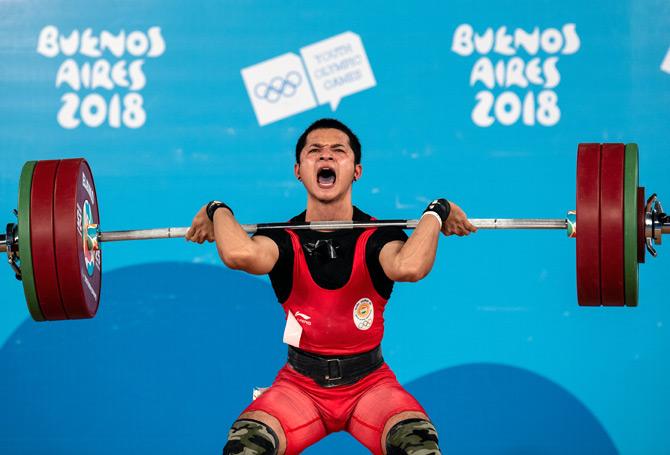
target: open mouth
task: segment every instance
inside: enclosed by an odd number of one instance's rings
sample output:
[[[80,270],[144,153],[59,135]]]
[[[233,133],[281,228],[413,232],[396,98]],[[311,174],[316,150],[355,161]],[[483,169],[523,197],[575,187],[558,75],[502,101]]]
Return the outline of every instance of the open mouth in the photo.
[[[319,170],[317,174],[317,181],[319,186],[323,188],[329,188],[335,185],[336,178],[336,174],[334,170],[326,167]]]

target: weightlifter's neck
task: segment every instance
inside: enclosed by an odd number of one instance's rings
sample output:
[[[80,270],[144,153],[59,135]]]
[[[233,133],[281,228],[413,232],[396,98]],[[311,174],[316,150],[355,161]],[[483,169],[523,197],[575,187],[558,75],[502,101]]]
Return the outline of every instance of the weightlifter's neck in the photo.
[[[325,203],[312,198],[308,197],[306,213],[306,222],[319,221],[329,221],[352,220],[353,216],[353,205],[350,197],[337,200]]]

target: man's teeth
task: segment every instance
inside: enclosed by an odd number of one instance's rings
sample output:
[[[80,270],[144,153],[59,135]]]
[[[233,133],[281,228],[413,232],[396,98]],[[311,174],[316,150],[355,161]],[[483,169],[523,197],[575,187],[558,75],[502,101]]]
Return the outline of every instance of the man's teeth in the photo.
[[[328,168],[324,168],[319,171],[317,175],[317,180],[319,185],[326,186],[330,186],[334,185],[336,178],[336,174],[332,169]]]
[[[318,179],[319,184],[324,185],[331,185],[335,183],[335,176],[333,175],[324,176],[320,175]]]

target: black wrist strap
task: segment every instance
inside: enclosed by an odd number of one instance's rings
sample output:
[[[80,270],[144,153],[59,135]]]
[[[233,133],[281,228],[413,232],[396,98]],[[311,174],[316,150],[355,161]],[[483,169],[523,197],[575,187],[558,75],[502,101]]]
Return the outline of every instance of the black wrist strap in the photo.
[[[206,213],[211,222],[212,220],[213,222],[213,217],[216,210],[220,208],[225,208],[229,210],[230,210],[231,214],[235,215],[234,214],[233,210],[226,204],[220,201],[214,200],[207,204],[206,211]]]
[[[423,213],[430,212],[428,211],[434,212],[439,216],[443,223],[446,221],[451,211],[451,207],[449,202],[445,198],[441,198],[435,200],[430,203]]]

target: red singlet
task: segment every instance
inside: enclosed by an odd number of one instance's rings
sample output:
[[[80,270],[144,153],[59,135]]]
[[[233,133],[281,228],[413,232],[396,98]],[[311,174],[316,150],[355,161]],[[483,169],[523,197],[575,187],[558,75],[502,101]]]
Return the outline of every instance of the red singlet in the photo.
[[[303,328],[299,349],[323,355],[350,355],[372,350],[381,343],[384,328],[383,311],[387,301],[380,296],[375,289],[366,265],[365,250],[366,244],[374,229],[365,230],[358,238],[355,247],[351,276],[344,286],[335,290],[324,289],[316,284],[310,273],[299,238],[293,231],[288,231],[294,251],[293,282],[291,293],[282,306],[288,318],[289,309]]]

